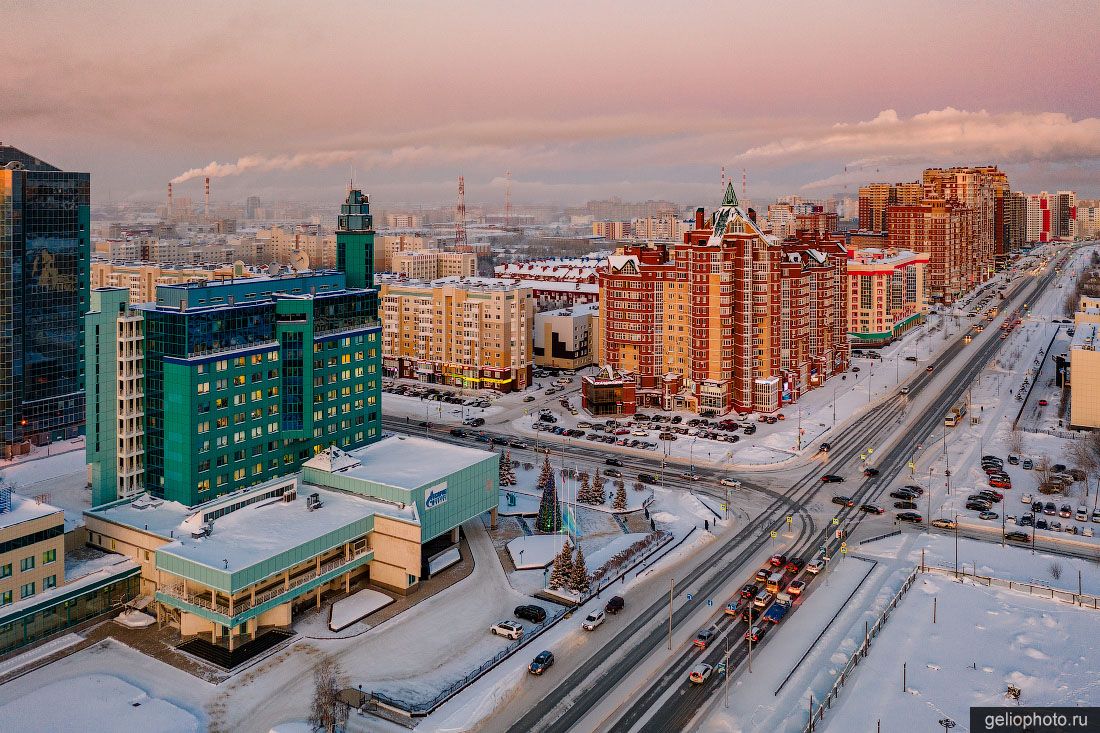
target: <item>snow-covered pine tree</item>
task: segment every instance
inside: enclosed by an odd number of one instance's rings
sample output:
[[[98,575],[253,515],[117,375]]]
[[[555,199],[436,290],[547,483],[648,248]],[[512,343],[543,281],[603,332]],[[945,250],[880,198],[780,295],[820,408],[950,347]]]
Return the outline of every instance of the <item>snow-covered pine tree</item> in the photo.
[[[590,581],[582,549],[578,544],[575,559],[573,559],[569,584],[569,589],[582,596],[590,591]]]
[[[500,486],[513,486],[517,483],[514,465],[510,452],[502,451],[499,466],[499,482]]]
[[[618,482],[612,506],[613,510],[621,511],[627,509],[627,500],[625,486],[622,482]]]
[[[548,584],[551,589],[558,589],[569,588],[573,573],[572,547],[570,541],[567,536],[564,542],[562,549],[555,558],[549,580]]]

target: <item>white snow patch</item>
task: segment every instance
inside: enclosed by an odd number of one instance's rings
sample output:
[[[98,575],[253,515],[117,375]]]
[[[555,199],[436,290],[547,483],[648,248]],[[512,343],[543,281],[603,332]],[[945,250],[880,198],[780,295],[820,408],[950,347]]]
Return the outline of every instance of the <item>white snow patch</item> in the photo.
[[[363,589],[348,597],[337,601],[331,607],[329,626],[331,631],[338,631],[393,602],[392,598],[385,594],[371,589]]]

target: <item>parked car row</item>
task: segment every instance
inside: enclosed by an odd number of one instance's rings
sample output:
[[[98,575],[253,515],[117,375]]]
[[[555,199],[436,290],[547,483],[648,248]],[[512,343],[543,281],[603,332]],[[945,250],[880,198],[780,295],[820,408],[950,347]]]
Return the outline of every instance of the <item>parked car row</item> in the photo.
[[[448,390],[424,385],[418,385],[398,384],[390,382],[383,382],[382,392],[421,398],[428,401],[436,401],[476,408],[488,408],[491,403],[487,398],[483,397],[464,398]]]

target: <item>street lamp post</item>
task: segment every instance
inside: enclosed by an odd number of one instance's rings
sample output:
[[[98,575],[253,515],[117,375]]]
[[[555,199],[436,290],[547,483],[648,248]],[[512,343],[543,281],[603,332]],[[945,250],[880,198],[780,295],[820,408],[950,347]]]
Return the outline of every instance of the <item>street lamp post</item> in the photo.
[[[959,574],[958,561],[958,513],[956,512],[954,516],[955,544],[955,566],[956,578],[958,579]]]

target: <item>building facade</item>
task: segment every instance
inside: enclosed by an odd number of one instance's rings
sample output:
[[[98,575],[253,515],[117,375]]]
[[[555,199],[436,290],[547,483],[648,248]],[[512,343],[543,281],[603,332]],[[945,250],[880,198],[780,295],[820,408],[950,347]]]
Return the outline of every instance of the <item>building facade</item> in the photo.
[[[941,198],[926,198],[920,204],[901,206],[889,206],[887,213],[888,247],[900,251],[911,251],[930,255],[927,274],[932,302],[952,303],[988,277],[992,270],[992,262],[983,262],[975,245],[973,219],[973,211],[955,200],[948,201]]]
[[[83,315],[88,306],[90,241],[90,174],[63,171],[13,147],[0,145],[0,457],[28,452],[31,445],[75,437],[84,431],[84,400]]]
[[[849,315],[848,333],[854,345],[867,346],[887,345],[923,321],[929,308],[925,275],[930,256],[924,253],[867,248],[850,252],[847,267]]]
[[[638,406],[690,410],[714,416],[734,410],[771,412],[848,366],[843,274],[846,258],[842,241],[811,233],[786,245],[757,227],[753,217],[740,208],[731,183],[721,207],[715,212],[710,226],[704,226],[702,210],[697,211],[695,229],[685,235],[683,244],[622,248],[599,277],[603,360],[617,371],[635,375]]]
[[[1076,209],[1076,222],[1077,236],[1081,239],[1096,239],[1100,234],[1100,200],[1079,200]]]
[[[346,252],[342,260],[348,272],[312,272],[238,280],[158,286],[155,302],[130,305],[123,289],[97,290],[96,308],[88,315],[93,328],[86,341],[89,358],[94,357],[94,400],[88,404],[87,418],[96,422],[86,448],[96,504],[133,494],[137,487],[188,506],[295,471],[305,461],[330,444],[352,449],[380,438],[381,332],[370,264],[369,216],[365,197],[355,190],[349,193]],[[350,287],[352,279],[365,287]]]
[[[886,209],[887,205],[916,205],[924,196],[924,187],[920,182],[890,184],[882,183],[870,184],[859,188],[858,215],[860,230],[887,231]]]
[[[446,278],[433,281],[411,281],[395,276],[383,276],[380,281],[383,365],[386,375],[475,389],[486,388],[506,392],[525,389],[530,383],[533,359],[532,344],[534,305],[530,289],[514,281],[485,278]]]
[[[577,369],[600,363],[599,346],[599,307],[596,303],[578,305],[568,309],[534,313],[533,355],[534,365],[564,369]]]
[[[92,261],[90,283],[91,289],[112,287],[129,289],[129,303],[142,303],[156,301],[156,286],[177,284],[198,281],[242,279],[252,277],[256,274],[239,263],[232,265],[197,267],[172,267],[149,264],[123,264],[107,261]]]
[[[26,600],[65,583],[64,542],[64,512],[57,507],[12,493],[10,488],[0,482],[0,613],[7,606]]]
[[[410,279],[427,280],[450,277],[473,277],[477,275],[477,255],[470,253],[414,250],[393,253],[391,260],[391,271]]]

